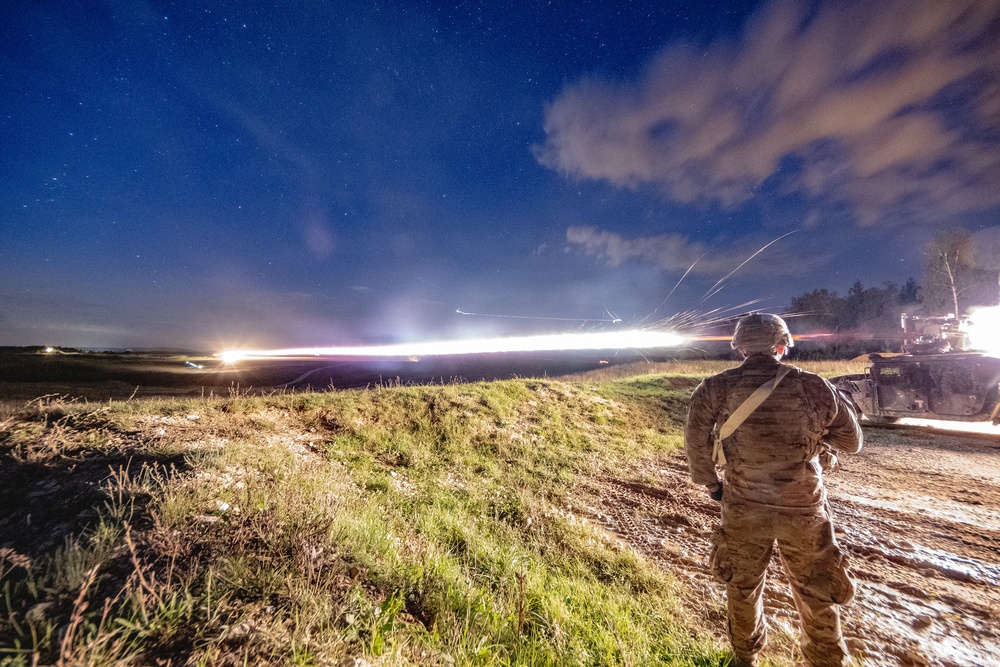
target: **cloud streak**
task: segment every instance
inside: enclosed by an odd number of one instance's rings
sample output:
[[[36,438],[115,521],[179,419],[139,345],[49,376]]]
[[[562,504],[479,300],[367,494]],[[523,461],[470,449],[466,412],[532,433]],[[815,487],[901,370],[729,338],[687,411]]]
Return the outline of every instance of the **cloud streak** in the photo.
[[[567,86],[545,110],[546,141],[535,149],[538,162],[573,178],[603,180],[630,189],[652,184],[673,202],[739,208],[760,191],[802,198],[815,208],[834,205],[848,209],[860,225],[953,222],[954,216],[1000,205],[1000,5],[994,0],[895,0],[880,3],[830,2],[809,13],[809,4],[793,0],[775,2],[753,16],[738,40],[718,41],[705,48],[683,43],[668,46],[655,57],[636,80],[625,82],[589,77]],[[658,242],[668,247],[679,240],[663,236]],[[608,247],[609,255],[638,251]]]
[[[733,252],[729,251],[723,252],[703,244],[690,240],[684,235],[672,233],[641,237],[627,238],[617,233],[598,229],[590,226],[572,226],[567,229],[566,238],[567,247],[589,257],[594,258],[610,267],[616,267],[632,262],[654,266],[667,273],[683,273],[689,269],[691,273],[718,277],[743,264],[756,250],[764,248],[765,244],[748,251]],[[771,275],[795,275],[806,268],[802,259],[791,253],[775,248],[768,251],[767,262],[748,263],[741,273],[750,275],[764,273]],[[814,265],[818,259],[812,256],[808,261]]]
[[[572,226],[567,229],[566,236],[567,245],[587,256],[596,258],[609,266],[614,267],[633,261],[656,265],[660,269],[671,272],[683,271],[698,261],[700,271],[718,269],[718,259],[714,257],[703,263],[698,259],[706,259],[709,252],[708,248],[702,245],[688,240],[683,235],[669,234],[629,239],[613,232],[599,230],[589,226]]]

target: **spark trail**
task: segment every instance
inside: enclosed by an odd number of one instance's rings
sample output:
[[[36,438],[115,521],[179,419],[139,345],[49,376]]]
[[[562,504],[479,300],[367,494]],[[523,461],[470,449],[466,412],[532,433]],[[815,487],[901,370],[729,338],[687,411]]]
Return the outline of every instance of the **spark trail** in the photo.
[[[228,364],[244,359],[333,358],[344,359],[407,358],[471,354],[576,351],[615,351],[630,350],[645,351],[681,348],[695,341],[723,340],[729,338],[697,334],[714,325],[729,322],[736,315],[761,302],[759,298],[735,306],[702,311],[691,310],[677,313],[649,325],[645,324],[670,298],[684,279],[691,273],[699,258],[685,272],[661,304],[639,323],[640,328],[609,332],[605,331],[425,342],[379,345],[309,347],[266,350],[241,349],[227,350],[215,355]],[[456,313],[463,316],[570,322],[585,324],[622,324],[622,319],[608,308],[602,318],[580,318],[479,313],[456,309]],[[760,248],[710,288],[699,303],[703,303],[723,289],[731,277],[744,266],[771,246],[795,231],[777,237]]]
[[[746,312],[750,308],[763,302],[762,297],[748,301],[736,306],[716,308],[708,311],[690,310],[679,312],[656,322],[649,326],[660,328],[668,328],[688,332],[706,329],[718,324],[727,323]],[[698,304],[702,304],[725,288],[730,278],[751,261],[770,247],[797,231],[793,230],[770,241],[758,249],[706,291]],[[660,304],[648,315],[641,320],[643,324],[651,319],[667,302],[695,267],[706,255],[702,255],[691,264]],[[705,335],[693,335],[692,339],[702,341],[721,340],[725,337]]]
[[[726,281],[743,267],[766,249],[790,235],[795,233],[799,230],[793,230],[774,239],[762,247],[745,260],[728,274],[719,280],[706,294],[702,299],[702,303],[721,291],[727,285]]]
[[[546,316],[538,316],[484,313],[467,312],[460,309],[456,309],[456,313],[460,315],[467,316],[510,319],[518,319],[548,321],[558,321],[588,323],[620,323],[622,320],[612,313],[607,312],[605,317],[601,318],[577,318]]]

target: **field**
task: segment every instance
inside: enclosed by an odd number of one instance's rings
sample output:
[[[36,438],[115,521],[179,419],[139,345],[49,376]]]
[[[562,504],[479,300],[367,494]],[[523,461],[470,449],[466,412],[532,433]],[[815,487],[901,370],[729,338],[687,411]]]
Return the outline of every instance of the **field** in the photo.
[[[124,665],[128,664],[475,665],[726,665],[722,595],[703,567],[718,508],[685,478],[681,429],[688,396],[701,377],[727,362],[636,363],[558,379],[526,379],[413,386],[392,382],[349,391],[249,393],[235,387],[203,397],[81,401],[68,394],[2,403],[0,433],[0,664]],[[870,427],[867,448],[830,479],[834,508],[860,584],[858,601],[845,610],[846,634],[859,659],[869,665],[979,665],[1000,662],[998,635],[1000,444],[995,437]],[[779,582],[767,597],[773,627],[767,658],[775,666],[795,664],[795,632],[789,597]],[[843,363],[815,368],[827,375],[858,371],[858,364]]]

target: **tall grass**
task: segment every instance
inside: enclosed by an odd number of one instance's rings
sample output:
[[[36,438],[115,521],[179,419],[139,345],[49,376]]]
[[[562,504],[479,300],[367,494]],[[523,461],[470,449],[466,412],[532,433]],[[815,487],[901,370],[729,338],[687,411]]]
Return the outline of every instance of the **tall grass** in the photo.
[[[675,375],[701,377],[720,372],[740,364],[738,360],[679,360],[639,362],[611,366],[559,379],[570,381],[588,380],[595,381],[632,378],[641,375]],[[785,361],[810,372],[817,373],[828,378],[844,375],[863,373],[870,363],[864,359],[846,360],[802,361],[793,359]]]
[[[581,517],[573,507],[586,480],[627,471],[635,460],[667,455],[681,446],[680,420],[700,370],[689,374],[574,382],[523,380],[460,385],[379,387],[361,391],[77,405],[34,405],[0,424],[1,483],[16,483],[17,494],[0,491],[0,499],[12,508],[0,552],[0,665],[304,664],[537,665],[726,665],[728,659],[712,636],[692,626],[673,577]],[[34,505],[61,505],[73,510],[40,526]],[[48,529],[64,535],[55,546],[41,534]]]

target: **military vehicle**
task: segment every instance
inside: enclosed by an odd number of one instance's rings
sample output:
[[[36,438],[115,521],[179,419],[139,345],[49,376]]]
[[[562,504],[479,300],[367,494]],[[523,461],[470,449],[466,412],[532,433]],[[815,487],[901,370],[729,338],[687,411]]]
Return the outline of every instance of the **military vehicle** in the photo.
[[[968,349],[968,338],[964,319],[953,317],[929,317],[907,316],[902,316],[903,341],[902,354],[891,356],[876,354],[867,355],[872,365],[864,373],[837,377],[830,380],[837,388],[850,395],[860,412],[872,422],[893,423],[904,417],[970,422],[990,421],[1000,425],[1000,359]]]

